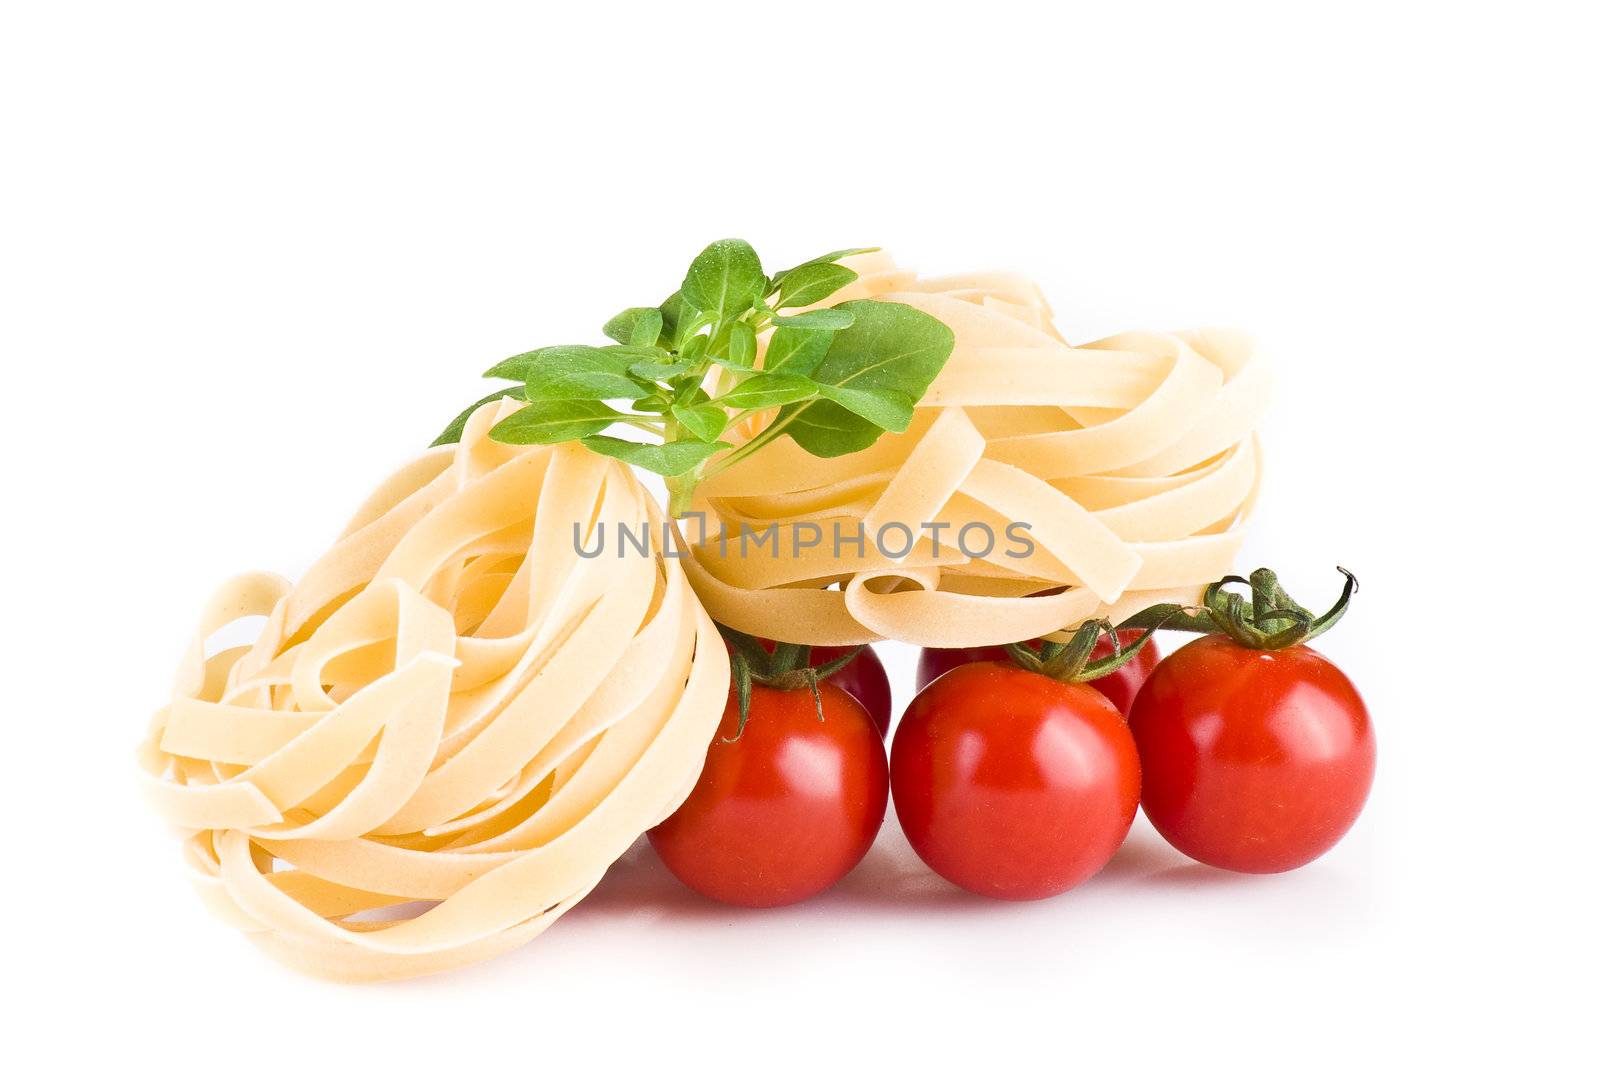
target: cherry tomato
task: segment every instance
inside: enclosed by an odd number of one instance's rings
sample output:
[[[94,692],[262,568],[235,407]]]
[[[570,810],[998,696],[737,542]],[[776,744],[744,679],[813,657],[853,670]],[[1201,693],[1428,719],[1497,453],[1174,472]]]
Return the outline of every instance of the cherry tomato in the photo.
[[[1120,712],[1126,717],[1140,688],[1162,658],[1152,638],[1129,663],[1110,675],[1087,683],[1111,700]],[[918,659],[917,684],[919,691],[943,674],[956,666],[978,662],[999,662],[1011,664],[1004,646],[944,649],[924,647]],[[1112,653],[1109,636],[1101,636],[1091,657],[1100,658]],[[1121,642],[1126,645],[1136,641],[1141,634],[1141,630],[1123,630],[1118,633]]]
[[[765,907],[796,903],[826,890],[852,869],[867,852],[884,818],[888,793],[887,759],[877,728],[862,705],[828,679],[819,684],[823,715],[820,721],[810,689],[783,691],[754,686],[748,720],[739,738],[737,702],[731,695],[699,780],[682,806],[647,835],[667,867],[688,886],[713,899],[740,906]]]
[[[870,646],[865,646],[854,658],[841,669],[830,675],[827,679],[843,689],[865,707],[883,737],[887,736],[892,714],[892,695],[887,673],[879,657]],[[842,656],[849,651],[850,647],[813,646],[808,663],[813,667],[819,666]],[[760,639],[760,643],[769,652],[775,648],[774,640]]]
[[[921,692],[906,710],[892,740],[891,782],[897,815],[911,845],[932,869],[962,888],[999,899],[1039,899],[1066,891],[1099,871],[1123,842],[1138,806],[1140,777],[1136,748],[1126,725],[1108,699],[1084,684],[1065,684],[1011,665],[982,662],[954,668]]]
[[[892,696],[888,676],[878,654],[869,646],[864,648],[845,666],[826,678],[856,699],[867,710],[878,730],[880,737],[887,736],[892,710]],[[810,665],[817,666],[842,656],[849,651],[849,647],[812,647]]]
[[[1178,850],[1198,861],[1239,872],[1270,873],[1296,868],[1322,855],[1346,833],[1361,811],[1374,777],[1375,740],[1362,699],[1346,676],[1330,661],[1303,645],[1270,652],[1246,649],[1221,636],[1206,636],[1178,650],[1158,667],[1140,692],[1129,721],[1144,769],[1143,807],[1154,826]]]

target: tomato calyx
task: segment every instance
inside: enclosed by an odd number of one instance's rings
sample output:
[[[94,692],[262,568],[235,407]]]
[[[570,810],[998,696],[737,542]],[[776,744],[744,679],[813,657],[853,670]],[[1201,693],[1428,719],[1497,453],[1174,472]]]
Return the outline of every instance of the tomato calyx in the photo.
[[[1206,587],[1199,607],[1168,603],[1152,605],[1114,626],[1104,619],[1090,620],[1070,629],[1071,637],[1066,643],[1043,641],[1037,645],[1007,644],[1006,652],[1018,667],[1066,682],[1087,682],[1113,674],[1134,659],[1155,633],[1162,630],[1225,635],[1239,646],[1255,650],[1280,650],[1307,642],[1327,631],[1342,618],[1359,586],[1356,576],[1342,566],[1337,567],[1346,579],[1343,590],[1333,606],[1319,617],[1289,596],[1272,570],[1258,567],[1248,578],[1230,574]],[[1112,654],[1093,659],[1095,644],[1103,634],[1109,638]],[[1138,639],[1124,647],[1119,632],[1140,630]],[[1227,588],[1241,583],[1251,590],[1248,598]]]
[[[1338,566],[1346,581],[1340,595],[1329,610],[1318,617],[1289,596],[1271,569],[1258,568],[1247,578],[1229,575],[1207,587],[1204,597],[1206,609],[1218,628],[1241,646],[1259,650],[1279,650],[1306,642],[1328,631],[1345,613],[1352,597],[1359,588],[1357,579],[1348,569]],[[1240,594],[1226,590],[1228,584],[1247,584],[1251,592],[1248,601]]]
[[[732,738],[722,737],[725,742],[733,743],[742,736],[749,717],[752,689],[757,685],[781,691],[791,691],[807,688],[811,691],[819,721],[824,720],[819,682],[846,666],[864,647],[860,645],[851,648],[846,654],[817,666],[809,665],[811,650],[809,645],[777,642],[770,651],[756,638],[718,623],[717,627],[730,646],[732,677],[739,714],[737,731]]]
[[[1165,611],[1152,616],[1151,622],[1142,626],[1141,634],[1131,644],[1123,645],[1117,628],[1128,629],[1127,624],[1114,628],[1108,619],[1095,619],[1081,623],[1071,630],[1071,638],[1066,642],[1040,641],[1037,648],[1028,644],[1012,643],[1005,648],[1013,663],[1021,668],[1066,683],[1086,683],[1115,673],[1134,659],[1166,621],[1182,614],[1185,608],[1170,604],[1155,609]],[[1109,639],[1111,653],[1100,658],[1093,658],[1095,647],[1103,634]]]
[[[1356,576],[1342,566],[1336,567],[1345,578],[1344,588],[1333,606],[1319,617],[1289,596],[1272,570],[1258,567],[1248,578],[1231,574],[1206,587],[1200,608],[1187,608],[1169,604],[1155,605],[1133,616],[1119,627],[1149,627],[1225,635],[1239,646],[1255,650],[1280,650],[1307,642],[1326,632],[1342,618],[1359,586]],[[1227,589],[1231,585],[1248,585],[1249,598]]]

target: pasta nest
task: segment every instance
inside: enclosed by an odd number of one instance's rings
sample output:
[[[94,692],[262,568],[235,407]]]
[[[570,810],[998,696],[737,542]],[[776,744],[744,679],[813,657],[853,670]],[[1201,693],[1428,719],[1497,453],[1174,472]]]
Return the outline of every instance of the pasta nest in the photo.
[[[1130,332],[1076,346],[1065,344],[1037,285],[1016,275],[984,274],[919,279],[880,253],[847,260],[860,277],[828,302],[868,298],[911,305],[943,321],[955,334],[954,350],[903,434],[886,434],[865,451],[836,458],[815,458],[784,436],[702,484],[694,505],[707,519],[688,528],[695,545],[685,565],[704,605],[720,622],[780,640],[838,645],[892,638],[926,646],[949,647],[1024,641],[1098,616],[1119,620],[1154,602],[1193,602],[1204,585],[1229,572],[1261,474],[1254,427],[1267,404],[1268,378],[1246,338],[1232,331]],[[761,427],[746,423],[734,440],[745,441]],[[973,524],[965,549],[954,537]],[[984,529],[994,534],[995,549],[985,547]],[[759,531],[768,542],[744,540]]]
[[[487,429],[516,404],[480,409],[457,446],[434,449],[396,473],[363,505],[342,537],[296,586],[266,573],[239,577],[214,596],[181,669],[171,702],[157,714],[140,751],[147,789],[159,811],[183,831],[193,880],[210,906],[275,956],[305,971],[347,981],[426,974],[486,958],[530,941],[579,900],[639,834],[676,809],[694,785],[727,696],[727,651],[676,561],[654,554],[583,556],[574,527],[660,525],[658,509],[627,467],[576,446],[512,447],[487,440]],[[205,654],[206,639],[236,619],[265,617],[255,642]]]

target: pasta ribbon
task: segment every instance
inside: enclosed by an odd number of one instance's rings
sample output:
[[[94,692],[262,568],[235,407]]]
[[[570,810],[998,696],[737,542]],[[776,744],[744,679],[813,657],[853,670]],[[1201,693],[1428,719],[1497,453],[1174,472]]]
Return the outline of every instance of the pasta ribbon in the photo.
[[[168,704],[156,714],[139,752],[146,788],[156,808],[183,832],[192,879],[209,906],[277,958],[310,973],[343,980],[375,980],[425,974],[482,960],[528,942],[579,901],[637,836],[677,808],[694,784],[727,697],[729,670],[725,647],[676,560],[660,555],[661,513],[627,467],[578,446],[511,447],[488,440],[486,431],[517,404],[505,401],[475,413],[458,446],[432,450],[381,485],[338,541],[296,586],[268,574],[247,574],[222,587],[207,607]],[[600,526],[655,530],[655,554],[586,556],[578,550]],[[254,643],[206,654],[207,638],[244,617],[265,619]]]
[[[844,646],[888,638],[939,647],[1000,644],[1056,633],[1091,617],[1122,618],[1157,602],[1190,601],[1231,566],[1260,480],[1259,448],[1253,431],[1268,401],[1268,377],[1244,336],[1228,331],[1129,332],[1076,347],[1063,342],[1039,287],[1016,275],[982,273],[921,280],[879,252],[846,260],[860,276],[829,303],[866,298],[909,304],[945,322],[955,333],[955,349],[903,434],[886,434],[865,451],[837,458],[815,458],[784,436],[701,484],[695,506],[709,519],[685,566],[702,601],[719,622],[779,640]],[[776,556],[738,543],[733,533],[774,526]],[[744,442],[761,428],[747,423],[733,439]],[[823,543],[807,547],[816,528]],[[864,534],[864,548],[847,541]]]

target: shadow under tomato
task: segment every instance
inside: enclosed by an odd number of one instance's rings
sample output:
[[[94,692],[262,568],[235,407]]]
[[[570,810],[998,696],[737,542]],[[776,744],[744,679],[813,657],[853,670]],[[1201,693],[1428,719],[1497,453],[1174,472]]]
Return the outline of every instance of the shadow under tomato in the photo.
[[[574,917],[624,917],[637,921],[700,919],[728,922],[840,906],[855,911],[877,911],[900,914],[967,914],[1022,910],[1043,901],[1003,901],[980,896],[957,887],[929,869],[915,854],[896,825],[892,813],[865,859],[833,888],[801,904],[765,909],[752,909],[719,903],[686,887],[671,874],[643,837],[613,865],[596,889],[573,910]],[[1250,881],[1256,876],[1238,874],[1187,861],[1141,820],[1103,870],[1081,886],[1130,886],[1138,884],[1198,887]]]
[[[977,896],[956,886],[929,869],[901,838],[881,835],[878,842],[858,866],[822,898],[849,905],[852,909],[900,913],[971,913],[975,911],[1000,910],[1017,905]]]
[[[1091,881],[1117,885],[1132,884],[1149,880],[1152,875],[1170,867],[1182,857],[1150,830],[1136,826],[1113,857]]]
[[[836,898],[855,906],[892,912],[953,913],[966,914],[1027,910],[1033,906],[1059,901],[1059,896],[1030,901],[997,900],[964,890],[934,873],[913,852],[898,831],[885,831],[861,865],[821,899]],[[1128,886],[1150,881],[1184,858],[1150,830],[1136,828],[1103,869],[1081,885],[1060,895],[1069,897],[1083,888]]]
[[[648,923],[660,920],[718,920],[732,923],[741,919],[774,918],[785,914],[844,907],[852,911],[916,912],[970,912],[1022,906],[975,896],[939,877],[918,859],[896,829],[885,829],[862,862],[834,887],[804,902],[783,907],[754,909],[720,903],[691,890],[675,878],[643,838],[615,863],[594,891],[572,910],[573,918],[613,917]]]
[[[1262,875],[1246,874],[1218,868],[1202,863],[1189,861],[1166,867],[1146,876],[1142,880],[1149,885],[1185,888],[1195,888],[1253,883],[1271,879],[1272,875]]]

